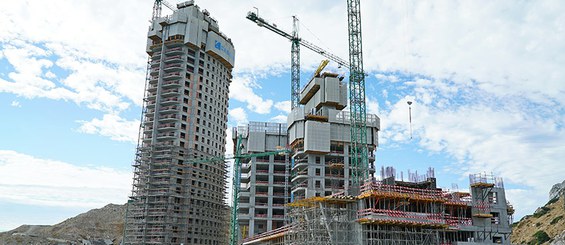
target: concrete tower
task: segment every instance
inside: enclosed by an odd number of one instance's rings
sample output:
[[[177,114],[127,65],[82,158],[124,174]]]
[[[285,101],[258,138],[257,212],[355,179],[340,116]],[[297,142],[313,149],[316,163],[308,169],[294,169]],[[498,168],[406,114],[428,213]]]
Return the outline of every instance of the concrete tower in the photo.
[[[218,23],[206,10],[202,10],[192,1],[177,4],[178,9],[170,16],[155,19],[149,27],[147,49],[149,55],[148,70],[141,129],[135,163],[132,195],[129,201],[124,234],[125,244],[226,244],[228,240],[228,208],[225,203],[227,166],[222,162],[193,161],[197,158],[202,158],[222,156],[225,152],[226,126],[228,109],[228,96],[235,51],[231,40],[219,31]]]
[[[347,87],[336,74],[325,73],[318,77],[314,77],[302,90],[300,96],[300,103],[304,106],[294,108],[288,117],[288,133],[289,143],[294,153],[293,158],[291,177],[292,200],[298,200],[318,196],[322,197],[342,193],[347,193],[350,187],[350,168],[349,164],[350,124],[349,113],[344,109],[347,105]],[[370,173],[374,172],[373,164],[375,160],[374,152],[378,144],[378,132],[380,128],[380,120],[375,114],[367,114],[367,134],[369,154]]]
[[[284,216],[285,212],[285,206],[289,201],[290,194],[289,189],[289,157],[286,155],[272,155],[268,156],[254,157],[242,159],[241,176],[241,189],[239,195],[239,202],[238,217],[241,234],[241,239],[245,239],[261,233],[280,228],[285,224]],[[283,123],[257,122],[251,122],[247,125],[234,128],[232,134],[235,145],[239,136],[242,136],[243,145],[242,154],[267,152],[274,151],[286,146],[288,141],[287,136],[287,125]]]

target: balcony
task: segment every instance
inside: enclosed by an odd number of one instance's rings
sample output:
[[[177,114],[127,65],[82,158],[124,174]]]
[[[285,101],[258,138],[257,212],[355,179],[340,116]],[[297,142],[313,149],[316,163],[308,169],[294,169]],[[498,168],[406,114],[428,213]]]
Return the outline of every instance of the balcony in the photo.
[[[156,97],[156,92],[151,92],[147,94],[147,98],[149,101],[150,103],[153,99],[154,101]]]
[[[179,71],[182,70],[182,64],[167,64],[169,65],[165,65],[163,68],[165,72]]]
[[[165,73],[163,77],[164,80],[168,80],[179,79],[183,76],[182,75],[180,72],[172,72],[170,73]]]
[[[181,81],[179,80],[175,81],[166,81],[162,83],[162,86],[165,90],[165,88],[180,87],[181,85]]]
[[[160,124],[157,126],[158,130],[172,130],[176,129],[176,124],[174,123],[167,123],[163,124]]]
[[[168,57],[164,59],[164,62],[168,64],[169,63],[173,63],[182,62],[183,60],[181,55],[177,55],[169,57]]]
[[[178,109],[179,108],[175,105],[170,105],[172,106],[165,106],[161,107],[159,112],[163,114],[168,113],[176,112]]]
[[[148,101],[146,105],[146,108],[154,108],[156,103],[154,100],[150,100],[152,101]]]
[[[170,97],[172,98],[168,98],[161,100],[161,103],[163,106],[176,104],[180,102],[180,99],[177,97]]]
[[[157,60],[153,61],[150,62],[150,66],[151,68],[158,67],[159,67],[160,62]]]
[[[302,182],[298,184],[295,184],[291,187],[294,189],[303,188],[307,188],[308,184],[307,181],[303,181],[305,182]]]
[[[172,48],[165,51],[165,54],[168,55],[175,55],[182,54],[183,52],[182,47],[174,47],[176,48]]]
[[[294,182],[300,180],[309,178],[308,177],[308,175],[304,174],[305,175],[300,175],[294,176],[291,180],[291,182]]]
[[[160,70],[158,66],[154,68],[151,68],[150,71],[150,75],[154,76],[159,74],[159,70]]]
[[[156,85],[154,85],[150,84],[147,88],[148,91],[150,92],[154,92],[156,91],[158,86]]]
[[[144,124],[146,125],[150,125],[153,124],[153,118],[146,118],[148,119],[144,120]]]
[[[156,84],[158,80],[158,76],[150,76],[149,79],[149,83],[152,84]]]
[[[168,114],[170,115],[165,115],[159,118],[159,122],[173,122],[179,119],[178,115],[176,114]]]
[[[295,162],[293,167],[291,168],[294,170],[298,169],[302,167],[307,167],[308,165],[308,163],[306,162]]]
[[[156,138],[159,139],[172,139],[176,138],[176,134],[174,132],[170,132],[168,133],[160,133],[156,135]]]
[[[161,94],[163,97],[176,96],[180,94],[178,93],[180,93],[178,89],[166,89],[168,90],[163,90]]]

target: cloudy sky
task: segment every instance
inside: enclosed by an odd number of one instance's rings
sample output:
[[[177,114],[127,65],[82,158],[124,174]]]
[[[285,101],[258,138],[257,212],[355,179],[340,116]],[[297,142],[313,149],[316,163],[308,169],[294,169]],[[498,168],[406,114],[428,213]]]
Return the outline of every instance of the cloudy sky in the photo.
[[[491,173],[504,178],[508,198],[517,209],[517,219],[545,203],[551,185],[565,180],[565,3],[561,1],[362,1],[362,17],[364,61],[367,78],[368,111],[379,115],[382,126],[376,166],[394,166],[400,171],[423,171],[434,166],[439,185],[446,188],[467,189],[469,173]],[[108,203],[125,203],[131,188],[131,163],[134,156],[144,87],[146,34],[153,4],[151,0],[36,1],[0,1],[0,230],[8,230],[23,224],[53,224],[90,209],[101,207]],[[347,22],[345,1],[310,0],[302,1],[217,0],[196,2],[201,8],[208,9],[219,22],[221,30],[233,40],[236,48],[236,65],[230,91],[229,127],[252,121],[284,121],[289,109],[290,85],[289,81],[290,43],[277,35],[257,26],[244,17],[255,6],[261,16],[289,31],[295,14],[300,20],[300,34],[304,38],[347,60]],[[301,55],[303,85],[322,58],[303,47]],[[412,138],[408,121],[408,100],[412,101]],[[345,75],[347,71],[330,63],[329,70]]]

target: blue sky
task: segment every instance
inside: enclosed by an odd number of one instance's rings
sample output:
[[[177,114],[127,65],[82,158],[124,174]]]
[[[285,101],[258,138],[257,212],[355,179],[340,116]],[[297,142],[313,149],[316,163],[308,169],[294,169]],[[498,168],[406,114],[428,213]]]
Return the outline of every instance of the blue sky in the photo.
[[[455,182],[463,191],[468,185],[468,173],[493,173],[504,178],[508,197],[517,209],[517,218],[529,213],[546,202],[550,186],[565,179],[565,106],[565,4],[561,1],[405,1],[362,1],[362,16],[364,63],[367,74],[367,109],[381,118],[380,146],[377,152],[377,167],[394,165],[399,172],[410,170],[422,173],[429,167],[435,168],[439,185],[449,189]],[[101,207],[108,203],[125,203],[131,188],[131,163],[134,156],[143,94],[146,56],[143,50],[153,1],[81,1],[61,0],[52,2],[40,1],[4,1],[0,3],[0,200],[0,231],[12,229],[22,224],[53,224],[90,209]],[[286,30],[291,30],[292,15],[299,16],[301,37],[347,59],[347,33],[345,1],[242,1],[195,1],[219,21],[220,29],[233,40],[236,48],[236,65],[230,90],[229,127],[252,121],[284,121],[289,109],[290,85],[289,80],[290,42],[244,19],[247,12],[257,6],[260,15]],[[308,79],[323,57],[303,48],[301,54],[302,84]],[[410,139],[407,100],[412,101],[413,135]],[[347,71],[331,63],[327,69],[344,75]]]

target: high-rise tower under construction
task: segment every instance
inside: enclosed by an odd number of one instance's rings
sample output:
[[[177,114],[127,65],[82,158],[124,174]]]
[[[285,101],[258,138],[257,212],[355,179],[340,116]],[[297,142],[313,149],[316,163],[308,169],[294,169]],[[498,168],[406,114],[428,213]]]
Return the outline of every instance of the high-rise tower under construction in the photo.
[[[179,3],[172,15],[152,19],[148,34],[147,51],[149,58],[143,112],[139,140],[134,167],[133,188],[127,211],[124,244],[226,244],[228,237],[227,205],[225,203],[227,167],[224,162],[195,161],[194,159],[222,156],[225,152],[228,97],[235,52],[231,40],[219,31],[218,23],[206,10],[202,10],[192,1]]]

